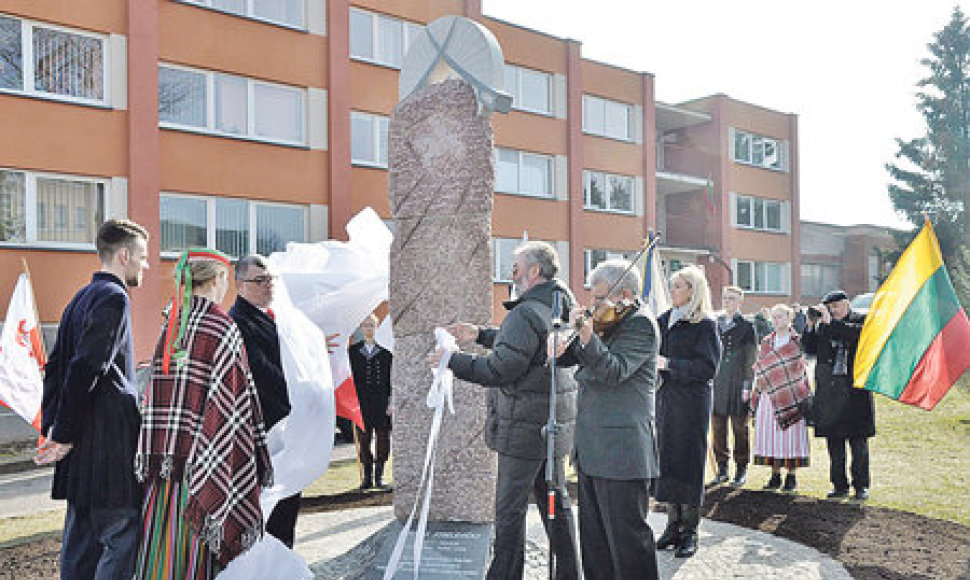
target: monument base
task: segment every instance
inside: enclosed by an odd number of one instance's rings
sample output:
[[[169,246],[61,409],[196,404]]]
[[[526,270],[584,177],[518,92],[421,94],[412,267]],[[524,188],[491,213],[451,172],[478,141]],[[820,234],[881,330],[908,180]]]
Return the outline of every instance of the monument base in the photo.
[[[493,523],[441,522],[428,522],[424,542],[418,577],[423,580],[480,580],[484,577],[489,560]],[[396,520],[386,528],[382,546],[362,578],[366,580],[382,580],[386,567],[403,524]],[[394,576],[394,580],[414,580],[413,544],[415,535],[413,529],[408,534],[398,570]]]

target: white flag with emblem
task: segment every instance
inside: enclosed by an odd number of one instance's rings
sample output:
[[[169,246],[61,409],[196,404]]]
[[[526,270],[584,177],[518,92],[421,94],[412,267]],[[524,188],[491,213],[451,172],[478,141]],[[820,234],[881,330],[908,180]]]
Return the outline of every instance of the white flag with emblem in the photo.
[[[41,370],[46,363],[46,359],[40,327],[34,307],[34,301],[29,279],[26,274],[20,274],[11,299],[0,339],[0,402],[11,409],[40,431],[40,414],[43,392],[43,384]]]

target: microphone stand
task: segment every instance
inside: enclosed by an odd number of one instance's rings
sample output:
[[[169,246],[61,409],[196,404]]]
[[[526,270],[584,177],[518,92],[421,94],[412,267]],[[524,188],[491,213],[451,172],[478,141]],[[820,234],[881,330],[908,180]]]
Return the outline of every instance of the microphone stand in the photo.
[[[549,404],[549,413],[547,423],[543,430],[543,434],[546,439],[546,453],[545,480],[547,488],[547,517],[549,521],[555,520],[556,512],[557,488],[555,465],[556,458],[555,451],[555,434],[557,429],[556,414],[557,382],[557,356],[559,332],[562,326],[562,297],[560,292],[556,291],[553,295],[552,329],[553,337],[553,351],[550,360],[551,374]],[[556,563],[553,542],[554,533],[549,533],[549,580],[555,580]]]

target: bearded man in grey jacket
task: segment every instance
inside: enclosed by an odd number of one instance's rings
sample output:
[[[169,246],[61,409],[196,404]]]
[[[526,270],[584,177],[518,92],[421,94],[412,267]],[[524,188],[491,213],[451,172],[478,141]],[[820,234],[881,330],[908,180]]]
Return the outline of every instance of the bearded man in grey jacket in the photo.
[[[557,422],[554,469],[558,492],[554,520],[547,519],[546,446],[542,431],[548,419],[551,367],[546,364],[546,342],[552,323],[554,294],[558,292],[564,297],[564,311],[574,303],[568,289],[554,277],[559,269],[558,258],[552,246],[544,242],[526,242],[516,249],[512,275],[516,298],[503,304],[509,311],[499,328],[486,328],[460,322],[447,327],[461,345],[475,342],[492,350],[483,356],[459,351],[452,353],[448,365],[456,377],[488,388],[488,416],[485,433],[486,444],[499,455],[495,507],[495,544],[486,580],[521,580],[524,568],[526,518],[530,494],[534,494],[550,544],[555,554],[557,580],[576,580],[579,576],[573,517],[564,484],[563,460],[572,445],[576,389],[571,370],[557,369]],[[428,362],[437,367],[442,353],[438,351],[428,356]]]

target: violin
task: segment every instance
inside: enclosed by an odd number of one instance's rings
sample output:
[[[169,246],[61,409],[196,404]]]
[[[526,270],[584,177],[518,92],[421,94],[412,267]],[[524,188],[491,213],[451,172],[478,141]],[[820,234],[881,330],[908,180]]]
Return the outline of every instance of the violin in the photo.
[[[583,316],[574,322],[575,329],[578,334],[587,319],[591,319],[594,333],[601,336],[605,332],[610,330],[624,318],[629,313],[637,308],[636,300],[622,299],[615,303],[607,300],[601,301],[594,310],[586,309]]]

